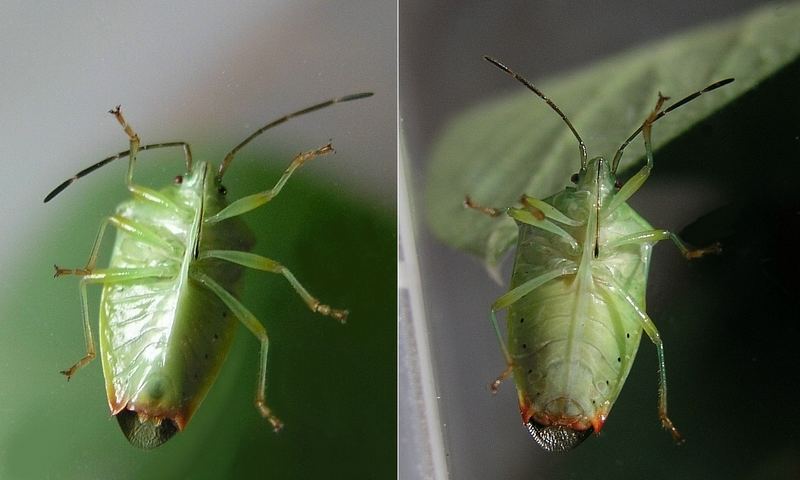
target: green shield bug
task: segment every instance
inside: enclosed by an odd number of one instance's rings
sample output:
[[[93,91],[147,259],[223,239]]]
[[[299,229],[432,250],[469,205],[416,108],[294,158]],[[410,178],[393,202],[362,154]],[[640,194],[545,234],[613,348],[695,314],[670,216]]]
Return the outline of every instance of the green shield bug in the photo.
[[[544,450],[565,452],[580,444],[592,431],[599,432],[620,392],[634,360],[643,330],[656,346],[659,367],[658,412],[662,424],[678,443],[683,439],[667,415],[667,388],[663,344],[656,326],[645,311],[645,292],[651,252],[655,243],[669,238],[688,260],[721,251],[717,244],[702,249],[691,249],[671,231],[654,228],[628,205],[627,201],[645,182],[653,166],[651,128],[654,122],[700,95],[731,83],[733,79],[719,81],[665,108],[666,97],[660,95],[654,109],[641,125],[617,150],[611,162],[602,157],[588,158],[585,144],[564,113],[531,83],[498,61],[483,57],[516,79],[546,102],[563,120],[577,139],[581,160],[580,171],[571,178],[575,185],[542,200],[523,195],[520,206],[501,209],[480,206],[467,197],[464,205],[492,216],[508,215],[516,221],[519,231],[516,254],[509,291],[494,302],[491,308],[491,319],[508,368],[490,385],[494,393],[505,378],[513,376],[517,389],[521,418],[534,439]],[[624,148],[641,133],[644,138],[647,163],[622,186],[616,182],[616,173]],[[501,309],[507,309],[507,340],[503,339],[495,315]]]
[[[155,448],[183,430],[211,387],[228,352],[238,319],[261,343],[255,407],[277,432],[283,425],[266,403],[268,336],[261,322],[236,299],[243,267],[282,274],[311,310],[344,323],[349,312],[323,304],[308,292],[286,267],[274,260],[248,252],[253,246],[252,234],[239,216],[274,199],[295,170],[311,159],[334,152],[331,144],[296,155],[273,188],[228,203],[222,179],[238,151],[265,131],[292,118],[339,103],[370,97],[373,93],[359,93],[325,101],[284,116],[259,128],[228,153],[215,174],[208,162],[193,163],[190,147],[185,141],[143,145],[118,108],[110,110],[128,137],[130,148],[86,168],[59,185],[43,199],[47,203],[76,180],[117,159],[129,157],[126,184],[133,198],[120,204],[114,214],[103,220],[85,267],[72,269],[55,266],[55,276],[79,276],[86,355],[62,373],[69,378],[96,356],[88,309],[87,285],[103,285],[99,309],[99,344],[109,406],[130,443],[140,448]],[[183,151],[186,173],[159,191],[133,183],[134,168],[138,152],[162,148],[179,148]],[[108,268],[97,268],[96,260],[108,225],[117,232]]]

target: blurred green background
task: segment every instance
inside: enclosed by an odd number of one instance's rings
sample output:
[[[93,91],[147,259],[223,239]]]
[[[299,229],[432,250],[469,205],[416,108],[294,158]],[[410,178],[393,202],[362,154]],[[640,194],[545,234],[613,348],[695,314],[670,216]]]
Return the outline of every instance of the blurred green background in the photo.
[[[296,173],[276,200],[244,217],[259,238],[254,251],[285,263],[307,288],[325,302],[351,309],[346,326],[310,312],[282,276],[260,272],[246,272],[243,302],[267,327],[270,337],[267,399],[287,427],[275,435],[252,405],[257,373],[258,343],[246,329],[239,329],[230,355],[216,383],[185,431],[154,451],[142,451],[130,446],[108,410],[99,359],[81,371],[68,384],[58,372],[84,354],[77,278],[52,279],[52,264],[83,266],[101,219],[125,196],[123,161],[81,180],[50,203],[31,207],[58,211],[58,221],[30,231],[30,244],[38,247],[3,267],[9,279],[0,302],[2,313],[0,369],[0,478],[19,479],[136,478],[388,478],[395,475],[395,384],[395,212],[352,195],[337,184],[312,179],[307,173],[318,162],[347,163],[343,154],[315,160]],[[282,170],[239,160],[232,165],[227,183],[231,200],[273,184]],[[178,161],[164,162],[145,156],[136,177],[139,183],[156,186],[182,171]],[[90,309],[95,333],[100,289],[90,288]],[[292,155],[259,155],[269,165],[287,164]]]
[[[0,216],[4,223],[0,244],[0,265],[8,278],[0,292],[0,479],[230,478],[235,477],[305,478],[326,475],[366,478],[394,476],[395,248],[394,228],[396,127],[396,1],[354,0],[346,3],[309,0],[128,2],[91,0],[30,2],[4,1],[0,21],[0,167]],[[271,338],[268,400],[287,425],[278,436],[271,432],[252,406],[257,372],[258,342],[242,328],[218,381],[186,430],[154,452],[131,448],[108,411],[99,361],[88,367],[68,383],[57,373],[84,353],[77,279],[52,279],[52,264],[83,265],[102,218],[128,195],[124,188],[125,162],[109,165],[76,183],[51,203],[42,205],[43,196],[61,181],[103,157],[128,148],[123,132],[106,111],[119,103],[145,143],[184,140],[191,143],[195,159],[219,162],[230,148],[267,121],[331,97],[365,91],[376,92],[373,97],[313,113],[271,130],[241,152],[225,179],[232,199],[272,186],[295,153],[333,141],[338,154],[313,161],[296,173],[278,199],[245,218],[259,236],[255,251],[285,263],[311,292],[330,304],[350,307],[351,321],[343,327],[309,312],[282,277],[248,271],[243,301],[267,326]],[[136,172],[137,183],[160,187],[182,172],[180,151],[142,157]],[[96,306],[99,288],[89,292]]]

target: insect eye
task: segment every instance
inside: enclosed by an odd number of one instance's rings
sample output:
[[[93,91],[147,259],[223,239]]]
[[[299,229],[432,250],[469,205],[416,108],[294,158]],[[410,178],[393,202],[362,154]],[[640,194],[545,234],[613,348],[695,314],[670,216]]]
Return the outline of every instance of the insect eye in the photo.
[[[177,186],[178,185],[182,184],[183,180],[183,176],[181,175],[179,175],[174,178],[174,182]]]
[[[622,185],[620,181],[619,180],[615,180],[615,184],[614,185],[616,189],[621,189]]]
[[[217,189],[219,194],[224,196],[225,195],[227,194],[227,189],[223,185],[219,185],[218,189]]]
[[[570,177],[570,181],[575,184],[577,184],[579,179],[579,175],[577,172]]]

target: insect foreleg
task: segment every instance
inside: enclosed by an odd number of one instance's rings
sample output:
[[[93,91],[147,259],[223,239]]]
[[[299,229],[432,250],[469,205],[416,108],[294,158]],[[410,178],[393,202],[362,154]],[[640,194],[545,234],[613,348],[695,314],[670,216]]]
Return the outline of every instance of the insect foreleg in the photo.
[[[507,308],[518,300],[549,281],[562,276],[573,274],[577,272],[577,267],[573,265],[572,266],[551,270],[527,281],[511,290],[497,299],[492,305],[490,315],[492,326],[496,334],[506,361],[507,367],[505,371],[490,385],[491,391],[496,392],[501,382],[510,375],[513,367],[513,359],[509,352],[505,341],[502,335],[496,317],[496,311]]]
[[[465,195],[464,206],[467,208],[473,209],[491,217],[498,217],[505,213],[509,209],[505,208],[496,208],[483,206],[475,203],[469,195]]]
[[[572,226],[580,226],[585,222],[578,221],[570,218],[551,205],[539,199],[525,195],[523,195],[521,201],[528,209],[536,209],[544,216],[560,223]]]
[[[129,137],[130,147],[128,152],[129,160],[129,165],[126,180],[126,184],[131,191],[133,191],[133,172],[136,159],[140,145],[140,139],[137,133],[133,130],[132,126],[127,123],[121,111],[121,105],[117,106],[109,111],[121,125],[125,133]]]
[[[524,224],[531,225],[559,236],[570,244],[573,251],[578,251],[579,247],[577,240],[573,236],[557,225],[546,218],[540,219],[533,213],[529,209],[525,208],[520,209],[516,208],[508,208],[508,215],[517,221]]]
[[[288,167],[273,188],[268,190],[244,197],[233,202],[215,215],[205,219],[205,223],[215,223],[231,217],[237,216],[255,209],[267,203],[277,196],[294,171],[305,163],[314,158],[334,152],[333,146],[329,143],[321,148],[296,155]]]
[[[683,442],[682,437],[668,416],[667,409],[667,384],[663,343],[659,333],[655,325],[648,315],[639,307],[634,299],[621,288],[614,283],[603,280],[597,279],[598,283],[608,290],[613,295],[618,298],[623,300],[631,309],[639,320],[642,328],[655,345],[658,359],[659,385],[659,402],[658,411],[662,426],[670,432],[675,442],[679,444]]]
[[[140,139],[138,135],[123,117],[120,106],[109,111],[117,120],[123,128],[130,141],[130,148],[128,152],[129,160],[129,164],[126,179],[126,183],[127,187],[131,193],[140,198],[160,204],[177,211],[177,206],[158,193],[150,189],[137,185],[133,183],[133,174],[138,151],[150,148],[158,148],[162,146],[172,146],[179,145],[183,146],[184,154],[187,167],[187,172],[191,172],[192,162],[191,152],[188,144],[181,142],[167,144],[153,145],[146,146],[146,148],[140,148]]]
[[[651,137],[651,127],[660,112],[663,103],[667,98],[659,94],[659,98],[654,109],[643,123],[641,128],[645,143],[646,157],[646,164],[622,186],[609,203],[603,210],[608,214],[612,212],[620,205],[628,200],[645,182],[650,174],[654,164]],[[613,171],[616,172],[618,158],[616,158],[613,167]]]
[[[649,230],[626,235],[608,243],[603,246],[601,251],[612,251],[617,247],[628,244],[634,244],[655,243],[662,240],[669,239],[675,244],[685,258],[689,260],[699,258],[708,254],[716,254],[721,253],[721,247],[719,243],[715,243],[709,246],[702,248],[690,248],[675,234],[667,230]]]
[[[201,253],[198,257],[198,261],[204,258],[217,258],[251,268],[283,275],[308,306],[313,312],[332,317],[341,323],[345,323],[349,312],[346,310],[331,308],[329,305],[323,304],[306,290],[294,276],[289,269],[274,260],[252,253],[240,251],[226,250],[210,250]]]
[[[87,354],[69,368],[60,372],[69,380],[76,372],[94,359],[96,354],[93,340],[93,336],[89,318],[87,285],[98,283],[107,284],[125,280],[153,278],[169,276],[173,273],[162,269],[107,269],[95,270],[90,273],[84,273],[79,270],[68,270],[56,268],[56,276],[71,274],[81,276],[80,287],[83,327]],[[102,227],[95,246],[98,245],[104,227]]]
[[[266,330],[259,320],[243,305],[234,297],[211,278],[201,272],[194,270],[190,275],[219,297],[236,317],[241,321],[243,325],[255,335],[261,345],[260,353],[259,374],[255,398],[255,405],[262,416],[268,420],[277,433],[283,426],[282,422],[274,415],[266,403],[266,381],[269,340]]]

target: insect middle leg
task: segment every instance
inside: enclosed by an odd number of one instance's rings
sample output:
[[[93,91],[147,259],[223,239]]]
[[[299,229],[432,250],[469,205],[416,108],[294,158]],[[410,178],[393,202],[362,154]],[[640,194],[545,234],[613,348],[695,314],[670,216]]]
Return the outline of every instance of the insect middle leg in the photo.
[[[307,291],[287,268],[278,262],[262,256],[248,252],[228,250],[210,250],[201,253],[198,257],[198,261],[205,258],[215,258],[238,264],[246,267],[269,272],[281,274],[287,279],[293,288],[301,297],[308,306],[313,312],[332,317],[341,323],[345,323],[349,312],[344,309],[335,309],[321,302]]]
[[[87,352],[85,356],[68,369],[61,372],[69,379],[78,370],[93,360],[95,356],[95,351],[88,310],[88,297],[86,288],[87,284],[94,283],[107,284],[122,281],[157,277],[165,275],[165,270],[160,268],[130,269],[95,269],[96,261],[107,228],[109,224],[141,240],[160,246],[169,252],[173,251],[172,246],[157,234],[120,216],[114,215],[105,219],[101,224],[92,247],[87,264],[82,268],[64,268],[54,264],[55,272],[54,277],[58,277],[72,275],[81,277],[80,287],[84,334]]]
[[[502,381],[506,379],[512,372],[514,365],[513,359],[509,352],[505,341],[502,336],[496,317],[496,311],[507,308],[520,299],[551,280],[567,275],[574,274],[578,271],[575,265],[565,267],[551,270],[529,280],[519,285],[497,299],[492,305],[490,313],[492,326],[496,334],[506,361],[507,368],[490,384],[491,392],[496,393]]]
[[[259,373],[255,398],[255,405],[261,415],[268,420],[276,432],[282,429],[283,424],[267,405],[266,400],[266,382],[269,339],[266,330],[259,320],[243,305],[227,291],[211,278],[201,272],[194,270],[189,274],[219,297],[236,317],[241,321],[243,325],[255,335],[261,345],[260,352]]]
[[[83,327],[87,354],[69,368],[60,372],[69,380],[76,372],[94,359],[96,355],[89,315],[87,285],[92,284],[101,284],[106,285],[134,280],[140,280],[154,278],[164,278],[172,276],[175,272],[171,269],[163,268],[152,268],[130,269],[119,268],[101,269],[61,269],[56,266],[56,276],[71,275],[81,276],[80,287]],[[92,258],[89,263],[94,263]]]
[[[95,240],[86,265],[84,268],[70,269],[64,268],[54,265],[55,269],[55,273],[54,277],[58,277],[66,275],[89,275],[94,271],[98,254],[107,226],[110,224],[116,228],[127,233],[137,239],[150,245],[157,246],[163,249],[168,253],[178,254],[179,253],[173,245],[168,242],[162,234],[157,233],[146,227],[118,215],[114,215],[106,218],[102,223]]]
[[[639,307],[635,300],[621,288],[613,282],[599,281],[611,294],[623,300],[632,310],[638,318],[643,329],[655,346],[658,359],[659,389],[658,413],[663,427],[670,432],[675,442],[679,444],[683,442],[683,438],[669,417],[667,410],[667,383],[664,350],[663,342],[658,331],[656,326],[643,309]]]

